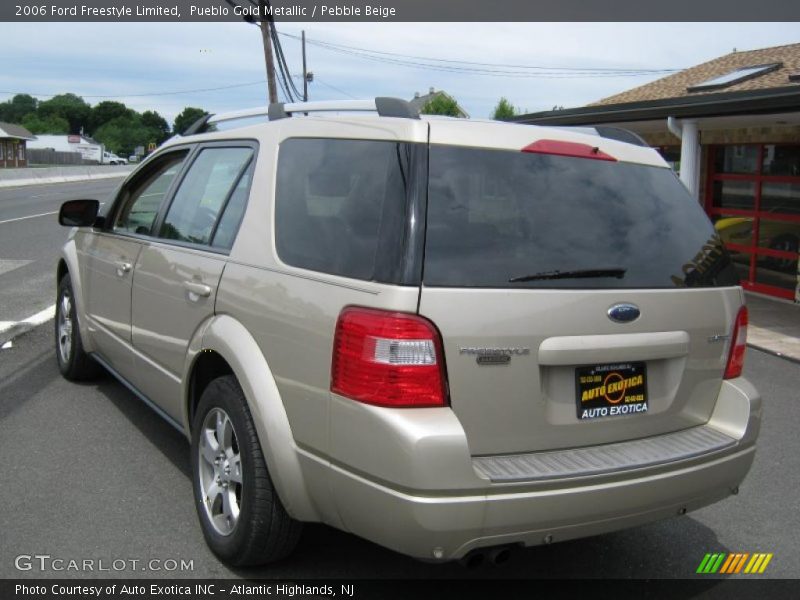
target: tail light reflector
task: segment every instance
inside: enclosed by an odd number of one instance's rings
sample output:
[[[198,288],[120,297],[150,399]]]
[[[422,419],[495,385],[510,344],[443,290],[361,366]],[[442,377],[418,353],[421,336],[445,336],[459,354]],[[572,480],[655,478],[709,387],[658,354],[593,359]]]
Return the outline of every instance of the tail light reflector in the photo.
[[[739,311],[736,318],[731,339],[731,344],[727,363],[724,376],[725,379],[731,379],[741,376],[744,364],[747,337],[748,313],[746,306],[742,306]]]
[[[336,328],[333,353],[331,391],[360,402],[389,407],[421,407],[444,406],[448,403],[440,334],[431,322],[417,315],[357,307],[347,307],[340,314]]]

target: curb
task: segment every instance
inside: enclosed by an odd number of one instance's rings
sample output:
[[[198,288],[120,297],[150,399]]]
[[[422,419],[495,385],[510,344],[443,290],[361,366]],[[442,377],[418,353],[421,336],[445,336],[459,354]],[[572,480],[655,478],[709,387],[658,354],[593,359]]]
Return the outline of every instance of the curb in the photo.
[[[119,178],[128,176],[132,172],[133,168],[122,170],[116,170],[111,171],[103,170],[93,171],[91,168],[83,169],[79,173],[59,172],[63,169],[31,169],[30,177],[22,178],[3,178],[3,173],[0,171],[0,189],[15,187],[24,187],[34,185],[43,185],[84,181],[99,179]]]

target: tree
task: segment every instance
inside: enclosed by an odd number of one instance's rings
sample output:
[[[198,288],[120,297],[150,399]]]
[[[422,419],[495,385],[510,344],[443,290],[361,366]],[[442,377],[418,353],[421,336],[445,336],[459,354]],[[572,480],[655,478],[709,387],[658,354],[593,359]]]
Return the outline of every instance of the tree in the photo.
[[[12,123],[21,123],[24,117],[30,113],[34,113],[37,109],[38,103],[37,99],[27,94],[17,94],[9,101],[0,104],[0,121]]]
[[[93,137],[98,141],[102,143],[112,152],[121,156],[132,154],[136,146],[147,146],[149,142],[155,141],[154,137],[155,131],[143,125],[140,114],[134,113],[117,117],[105,123],[94,132]]]
[[[442,115],[456,117],[461,117],[462,113],[455,99],[442,93],[439,93],[427,102],[423,106],[420,112],[424,114]]]
[[[177,134],[181,134],[200,118],[209,113],[202,109],[193,107],[186,107],[175,119],[173,128],[173,132]]]
[[[143,125],[154,132],[154,141],[158,144],[163,143],[169,136],[170,132],[168,123],[157,111],[146,111],[141,114],[141,121]]]
[[[492,118],[496,120],[508,120],[519,114],[519,110],[504,97],[501,97],[494,109],[493,116]]]
[[[54,116],[63,118],[67,120],[69,124],[69,133],[78,134],[84,126],[87,126],[91,110],[90,105],[85,102],[82,98],[71,93],[56,95],[50,99],[39,103],[37,115],[44,118]]]
[[[89,116],[87,129],[89,133],[93,133],[104,124],[118,117],[131,116],[134,112],[122,103],[114,101],[103,101],[92,107]]]
[[[22,120],[22,125],[33,134],[68,134],[70,127],[69,122],[62,117],[53,115],[45,117],[41,117],[35,113],[28,113]]]

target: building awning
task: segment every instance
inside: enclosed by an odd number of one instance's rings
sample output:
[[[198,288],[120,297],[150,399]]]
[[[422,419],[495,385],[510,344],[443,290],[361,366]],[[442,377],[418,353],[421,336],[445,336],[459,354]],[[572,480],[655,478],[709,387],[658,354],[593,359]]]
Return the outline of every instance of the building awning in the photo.
[[[787,87],[708,94],[698,96],[590,106],[577,108],[526,114],[513,118],[515,122],[543,125],[588,125],[656,120],[665,119],[670,116],[678,118],[691,119],[706,117],[767,114],[779,112],[800,112],[800,86],[792,85]]]

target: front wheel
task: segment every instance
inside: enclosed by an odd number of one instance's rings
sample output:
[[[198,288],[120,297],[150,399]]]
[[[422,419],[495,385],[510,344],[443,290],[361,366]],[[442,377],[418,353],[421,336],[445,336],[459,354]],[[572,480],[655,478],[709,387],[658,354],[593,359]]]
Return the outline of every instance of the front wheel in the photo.
[[[59,370],[66,379],[76,381],[96,378],[102,371],[100,365],[93,360],[84,350],[77,319],[75,299],[70,277],[67,273],[59,282],[57,296],[55,320],[55,338],[56,354]]]
[[[205,539],[212,551],[224,562],[233,566],[256,565],[276,561],[290,554],[299,540],[302,525],[288,515],[273,486],[244,394],[235,377],[225,376],[212,381],[202,394],[193,422],[192,433],[192,468],[195,503]]]

